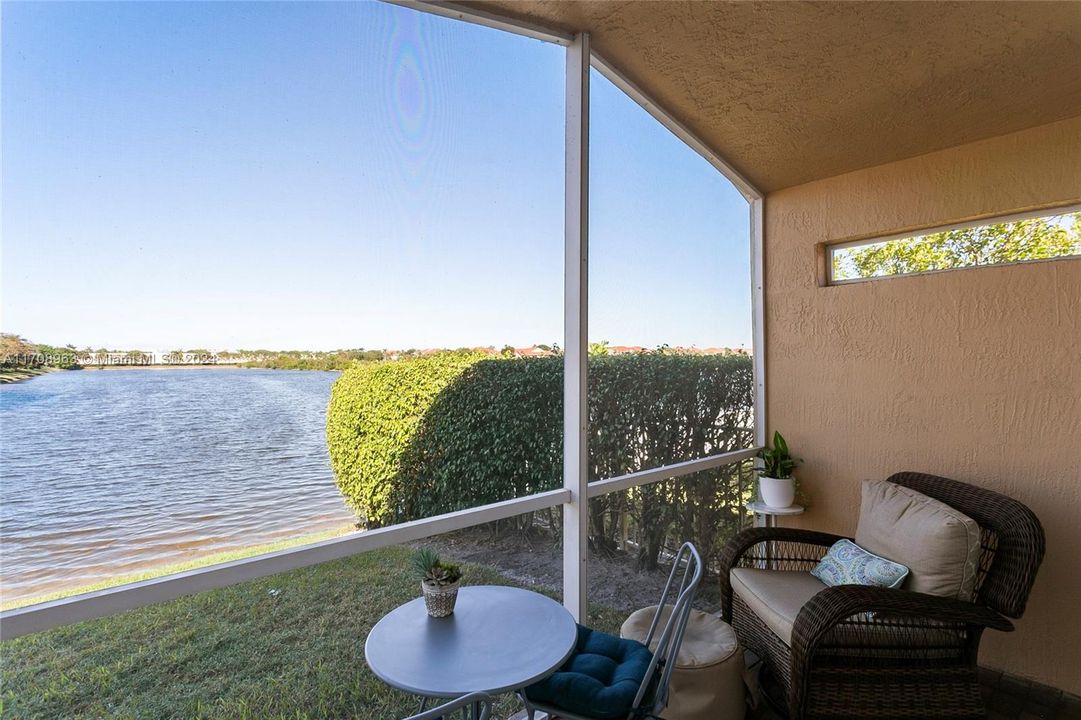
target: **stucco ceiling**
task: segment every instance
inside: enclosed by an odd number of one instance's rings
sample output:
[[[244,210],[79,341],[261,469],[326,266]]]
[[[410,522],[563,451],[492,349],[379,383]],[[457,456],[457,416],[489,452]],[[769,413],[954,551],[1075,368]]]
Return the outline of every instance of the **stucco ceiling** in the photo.
[[[766,192],[968,142],[1081,115],[1081,2],[694,2],[623,0],[468,0],[462,4],[568,32],[590,31],[593,48],[693,131],[761,190]]]

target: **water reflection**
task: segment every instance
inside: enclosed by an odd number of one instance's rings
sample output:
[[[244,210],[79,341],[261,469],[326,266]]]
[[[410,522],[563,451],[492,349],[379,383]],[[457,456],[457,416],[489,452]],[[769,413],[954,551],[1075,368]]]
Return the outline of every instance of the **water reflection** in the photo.
[[[326,403],[337,373],[243,369],[125,369],[118,370],[58,372],[0,388],[0,552],[4,601],[51,592],[218,552],[343,527],[354,520],[337,490],[329,466],[324,430]]]

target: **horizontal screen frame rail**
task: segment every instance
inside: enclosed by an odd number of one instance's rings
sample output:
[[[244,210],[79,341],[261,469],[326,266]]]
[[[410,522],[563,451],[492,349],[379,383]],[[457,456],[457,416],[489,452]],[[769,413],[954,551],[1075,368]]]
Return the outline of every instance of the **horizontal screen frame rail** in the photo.
[[[61,626],[108,616],[194,594],[344,558],[365,552],[419,540],[531,512],[562,506],[571,500],[571,492],[564,488],[404,523],[172,574],[0,612],[0,639],[6,640]],[[682,476],[754,458],[759,448],[750,448],[641,471],[590,483],[589,498]]]
[[[368,551],[385,548],[561,505],[569,500],[571,494],[563,488],[532,495],[321,541],[245,558],[9,610],[0,613],[0,639],[6,640],[64,625],[102,617],[194,594],[348,557]]]
[[[668,479],[672,479],[723,466],[733,464],[754,458],[761,448],[753,447],[747,449],[722,453],[702,458],[640,471],[609,479],[591,482],[589,486],[589,498],[593,498],[614,492],[622,491]]]

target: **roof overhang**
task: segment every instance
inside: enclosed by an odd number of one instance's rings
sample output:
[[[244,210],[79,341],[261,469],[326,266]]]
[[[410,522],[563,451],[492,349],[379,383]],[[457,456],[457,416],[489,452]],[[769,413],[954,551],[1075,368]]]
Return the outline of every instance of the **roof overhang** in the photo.
[[[769,191],[1081,115],[1081,2],[657,2],[646,0],[465,0],[460,6],[564,36],[589,31],[593,50],[761,191]]]

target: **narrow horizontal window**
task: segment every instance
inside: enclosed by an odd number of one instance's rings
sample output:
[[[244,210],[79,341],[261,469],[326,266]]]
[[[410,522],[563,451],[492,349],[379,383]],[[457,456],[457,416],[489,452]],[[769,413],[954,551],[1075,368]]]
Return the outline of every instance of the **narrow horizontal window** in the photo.
[[[919,235],[897,236],[835,245],[827,248],[829,279],[831,284],[859,281],[891,276],[1050,259],[1081,255],[1081,207],[1070,207],[1053,211],[999,218],[995,221],[944,227]]]

